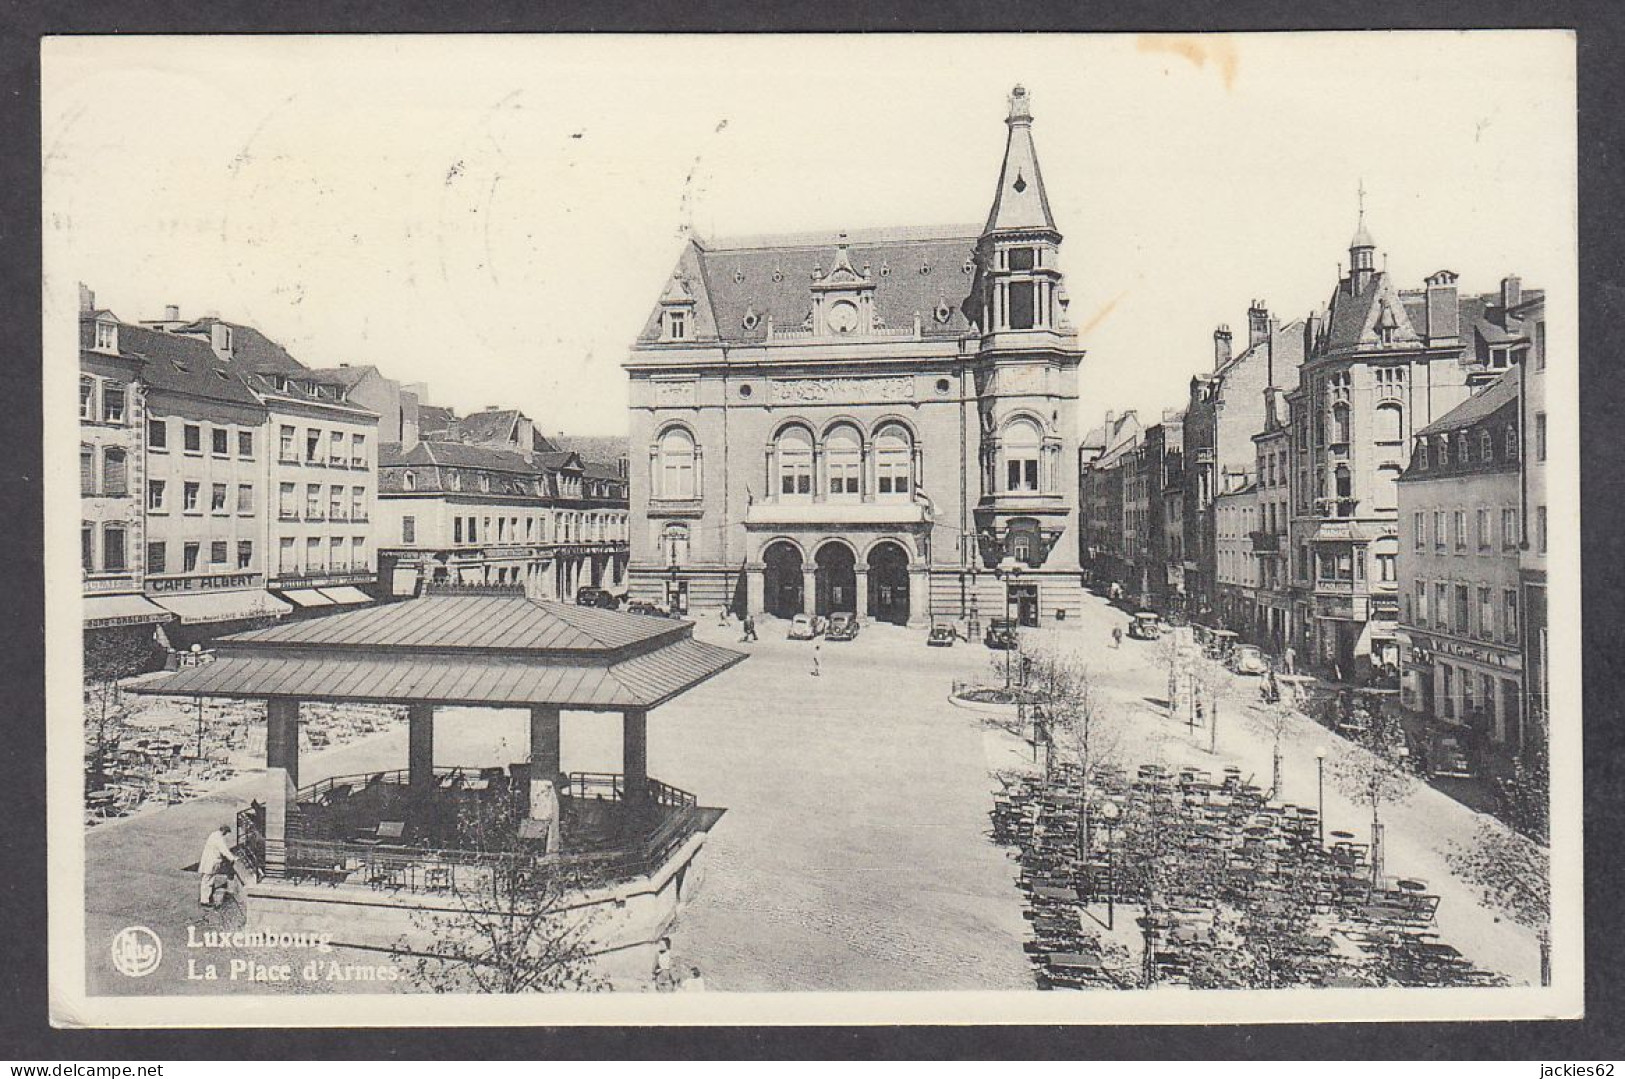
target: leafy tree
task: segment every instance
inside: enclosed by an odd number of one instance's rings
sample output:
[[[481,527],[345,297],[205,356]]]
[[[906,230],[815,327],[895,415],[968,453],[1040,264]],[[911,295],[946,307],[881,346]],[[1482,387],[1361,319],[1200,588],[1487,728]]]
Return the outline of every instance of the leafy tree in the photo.
[[[465,808],[457,824],[464,846],[485,856],[481,868],[459,867],[433,909],[413,913],[414,933],[399,938],[391,952],[408,964],[414,983],[438,993],[470,992],[503,993],[597,990],[604,986],[592,967],[595,917],[572,906],[591,879],[513,850],[520,815],[516,804],[504,802],[500,807],[482,804]]]
[[[83,673],[85,692],[85,722],[88,760],[86,782],[93,789],[106,784],[109,751],[117,747],[128,718],[128,711],[120,686],[120,680],[143,669],[150,661],[156,648],[150,626],[139,626],[84,632]]]
[[[1332,759],[1330,770],[1335,784],[1352,800],[1370,807],[1372,815],[1372,876],[1374,883],[1384,872],[1381,807],[1401,800],[1409,794],[1417,782],[1417,764],[1409,754],[1405,731],[1396,711],[1388,708],[1363,709],[1356,700],[1352,705],[1358,722],[1351,730],[1350,739],[1356,746],[1355,751],[1343,753]]]

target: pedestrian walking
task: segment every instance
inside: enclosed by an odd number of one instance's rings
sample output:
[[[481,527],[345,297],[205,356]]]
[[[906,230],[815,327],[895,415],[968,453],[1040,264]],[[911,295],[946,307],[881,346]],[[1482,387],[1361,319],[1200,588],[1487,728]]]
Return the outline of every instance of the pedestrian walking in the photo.
[[[217,903],[216,894],[218,890],[229,887],[229,874],[233,872],[236,860],[229,839],[231,829],[229,824],[223,823],[215,830],[210,832],[203,847],[198,866],[199,880],[199,904],[205,907],[215,907]]]
[[[1295,674],[1295,651],[1290,645],[1285,649],[1283,658],[1287,674]]]
[[[653,971],[654,988],[658,991],[670,991],[676,988],[674,980],[673,967],[669,937],[664,937],[658,942]]]
[[[812,657],[812,665],[810,673],[814,677],[818,677],[821,675],[820,666],[820,649],[821,645],[815,642]]]
[[[744,633],[740,642],[750,642],[758,640],[754,618],[752,614],[747,614],[743,621]]]
[[[1120,649],[1123,636],[1123,631],[1121,627],[1114,627],[1112,633],[1113,647]]]
[[[680,991],[690,992],[705,991],[706,987],[703,977],[698,966],[691,966],[689,975],[679,986]]]
[[[718,619],[718,627],[726,627],[728,624],[728,612],[726,607],[722,608],[719,608]]]

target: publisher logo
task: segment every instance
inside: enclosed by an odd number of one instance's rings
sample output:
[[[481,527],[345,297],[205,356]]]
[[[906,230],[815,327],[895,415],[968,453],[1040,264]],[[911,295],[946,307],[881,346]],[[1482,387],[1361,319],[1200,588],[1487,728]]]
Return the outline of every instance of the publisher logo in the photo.
[[[111,956],[114,967],[121,973],[129,977],[144,977],[157,969],[161,961],[162,949],[159,937],[149,928],[139,925],[124,928],[114,935],[111,947]]]

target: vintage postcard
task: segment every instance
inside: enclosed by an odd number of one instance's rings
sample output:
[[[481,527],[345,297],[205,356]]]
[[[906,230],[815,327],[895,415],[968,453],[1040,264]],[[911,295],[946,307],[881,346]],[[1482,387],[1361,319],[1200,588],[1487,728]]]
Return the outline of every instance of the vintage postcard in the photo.
[[[1573,1017],[1582,1013],[1575,36],[1546,32],[1221,35],[66,37],[42,42],[52,1015],[61,1026],[572,1023],[1223,1022]]]

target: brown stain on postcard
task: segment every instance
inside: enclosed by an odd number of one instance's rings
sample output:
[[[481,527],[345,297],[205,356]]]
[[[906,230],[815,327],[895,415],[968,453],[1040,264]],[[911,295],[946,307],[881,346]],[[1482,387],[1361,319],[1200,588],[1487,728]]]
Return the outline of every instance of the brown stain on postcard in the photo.
[[[1180,56],[1201,70],[1211,58],[1217,68],[1226,91],[1232,90],[1239,65],[1239,54],[1232,38],[1224,35],[1198,37],[1186,35],[1140,35],[1136,40],[1137,51],[1144,53],[1165,53]]]

